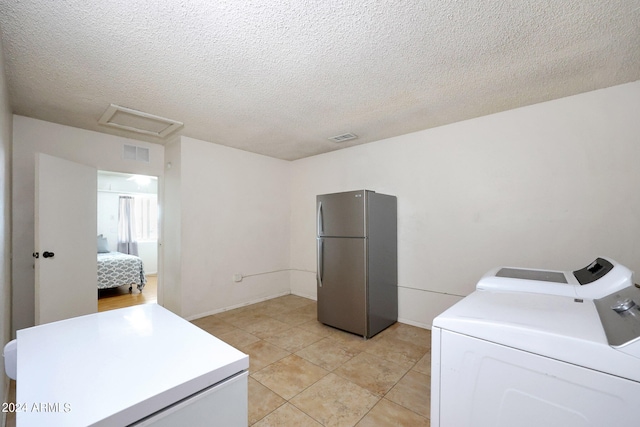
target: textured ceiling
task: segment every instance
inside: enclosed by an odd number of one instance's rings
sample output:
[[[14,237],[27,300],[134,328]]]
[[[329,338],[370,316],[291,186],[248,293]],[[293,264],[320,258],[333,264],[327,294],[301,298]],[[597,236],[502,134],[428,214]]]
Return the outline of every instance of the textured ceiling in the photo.
[[[640,79],[640,0],[464,0],[454,1],[403,0],[243,1],[39,0],[0,2],[0,20],[11,103],[14,113],[57,123],[160,143],[166,141],[98,125],[98,120],[111,103],[185,122],[178,134],[284,159],[295,159],[496,112]],[[348,132],[360,135],[358,140],[337,144],[326,138]]]

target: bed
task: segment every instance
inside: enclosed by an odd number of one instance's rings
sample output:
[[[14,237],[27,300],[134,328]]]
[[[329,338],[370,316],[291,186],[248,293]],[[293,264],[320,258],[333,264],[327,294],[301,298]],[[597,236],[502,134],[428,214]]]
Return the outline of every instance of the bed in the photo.
[[[143,262],[139,257],[118,252],[97,253],[98,270],[98,289],[102,289],[113,288],[128,285],[130,292],[134,284],[141,293],[147,281],[144,271]]]

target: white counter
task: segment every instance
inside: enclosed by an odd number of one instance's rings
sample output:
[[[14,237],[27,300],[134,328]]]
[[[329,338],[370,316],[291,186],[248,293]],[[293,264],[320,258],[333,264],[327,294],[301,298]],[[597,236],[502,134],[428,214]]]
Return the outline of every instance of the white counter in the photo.
[[[249,365],[248,356],[156,304],[148,304],[79,317],[17,331],[17,426],[51,426],[128,425],[159,411],[187,397],[248,369]]]

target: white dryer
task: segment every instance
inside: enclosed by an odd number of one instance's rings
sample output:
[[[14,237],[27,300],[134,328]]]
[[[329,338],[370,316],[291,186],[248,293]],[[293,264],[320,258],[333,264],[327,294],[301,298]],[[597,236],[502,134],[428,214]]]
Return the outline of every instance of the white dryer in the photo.
[[[494,269],[482,277],[473,293],[433,320],[432,338],[431,427],[569,427],[627,425],[640,425],[640,292],[629,269],[610,259],[599,258],[588,266],[574,272],[536,270],[505,267]]]

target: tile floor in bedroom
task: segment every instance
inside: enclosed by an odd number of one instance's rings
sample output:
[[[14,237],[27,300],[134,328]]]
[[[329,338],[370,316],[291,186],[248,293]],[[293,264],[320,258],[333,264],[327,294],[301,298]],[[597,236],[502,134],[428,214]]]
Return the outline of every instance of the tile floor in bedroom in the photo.
[[[292,295],[277,298],[199,319],[192,322],[250,356],[249,397],[249,425],[258,427],[277,426],[429,426],[430,382],[430,330],[397,323],[369,340],[325,326],[316,321],[316,301]]]

